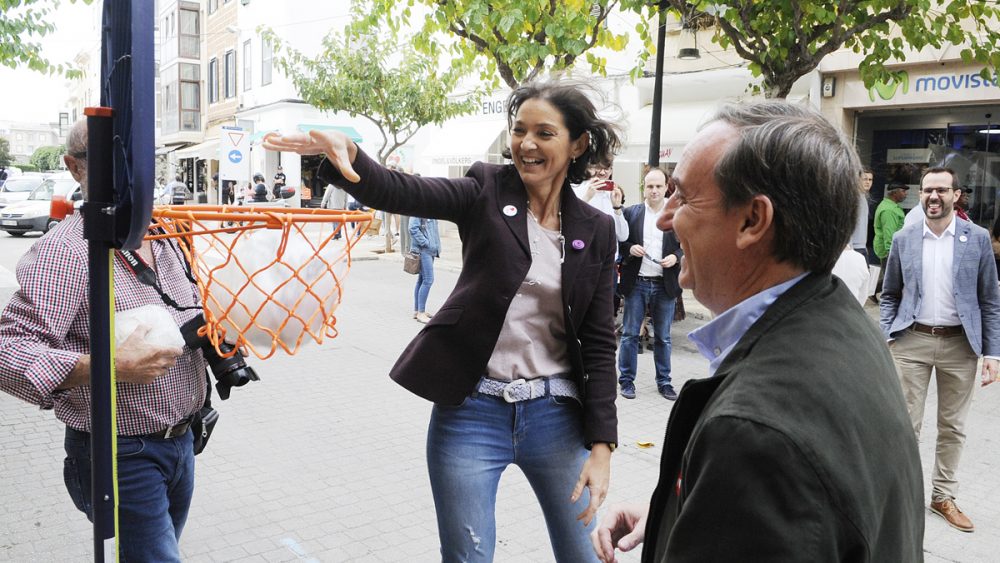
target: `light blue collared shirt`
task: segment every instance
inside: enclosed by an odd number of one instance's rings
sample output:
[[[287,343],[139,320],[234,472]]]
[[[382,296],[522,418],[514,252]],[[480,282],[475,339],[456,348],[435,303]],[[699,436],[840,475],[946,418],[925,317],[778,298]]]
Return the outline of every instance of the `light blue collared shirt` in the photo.
[[[705,325],[689,333],[688,337],[697,347],[702,355],[710,361],[709,367],[710,375],[714,376],[717,369],[747,331],[783,293],[809,274],[806,272],[794,278],[755,294],[727,310]]]

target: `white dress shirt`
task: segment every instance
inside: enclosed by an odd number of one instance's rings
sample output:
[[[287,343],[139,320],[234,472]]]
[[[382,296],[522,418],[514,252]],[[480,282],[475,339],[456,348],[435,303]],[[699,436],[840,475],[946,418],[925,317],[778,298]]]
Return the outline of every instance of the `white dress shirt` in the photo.
[[[596,190],[594,196],[587,202],[593,207],[611,216],[614,221],[616,236],[618,242],[623,242],[627,240],[629,235],[629,227],[621,209],[615,210],[611,196],[611,191]],[[583,183],[573,186],[574,192],[580,200],[584,200],[589,184],[588,180]]]
[[[662,250],[663,252],[662,244],[663,232],[658,229],[656,225],[657,218],[664,209],[654,210],[645,204],[644,222],[643,225],[643,247],[648,258],[643,258],[641,264],[638,275],[648,277],[663,276],[663,269],[658,263],[663,259]]]
[[[832,274],[842,280],[860,304],[864,305],[868,296],[867,287],[870,277],[870,273],[867,262],[863,256],[848,245],[833,267]]]
[[[954,287],[953,265],[956,222],[953,214],[951,222],[940,236],[934,234],[925,221],[923,225],[921,288],[922,298],[915,322],[930,326],[957,326],[962,324],[957,311]]]

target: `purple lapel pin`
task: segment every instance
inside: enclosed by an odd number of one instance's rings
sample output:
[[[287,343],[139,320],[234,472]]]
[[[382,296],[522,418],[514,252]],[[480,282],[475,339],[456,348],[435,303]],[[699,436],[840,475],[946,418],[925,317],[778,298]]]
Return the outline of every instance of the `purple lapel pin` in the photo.
[[[581,240],[580,239],[576,239],[571,242],[572,247],[576,250],[581,250],[585,247],[585,243]]]

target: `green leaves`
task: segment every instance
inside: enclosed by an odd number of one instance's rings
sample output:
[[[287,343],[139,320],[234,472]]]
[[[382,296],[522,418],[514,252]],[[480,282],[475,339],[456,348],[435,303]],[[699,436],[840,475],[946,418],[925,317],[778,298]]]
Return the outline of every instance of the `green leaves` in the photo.
[[[12,68],[23,66],[37,72],[63,75],[69,78],[79,78],[82,72],[67,65],[50,63],[41,53],[41,44],[33,39],[43,37],[55,31],[54,25],[48,21],[49,16],[60,4],[59,0],[0,0],[0,64]],[[89,5],[93,0],[81,0]]]
[[[265,28],[259,30],[264,38],[273,41],[276,61],[284,72],[291,78],[303,100],[321,110],[338,111],[366,118],[378,127],[384,139],[378,156],[383,165],[393,151],[404,144],[423,126],[430,123],[438,123],[473,110],[482,95],[477,91],[459,98],[454,94],[460,78],[469,72],[469,66],[461,60],[455,61],[450,68],[440,70],[437,58],[406,47],[411,42],[368,22],[357,21],[342,34],[332,33],[324,38],[320,55],[312,59],[283,43],[272,30]]]
[[[28,161],[40,171],[57,170],[60,166],[63,154],[65,154],[65,146],[62,145],[58,146],[45,146],[37,148]]]
[[[511,88],[546,71],[572,67],[580,56],[597,45],[617,52],[625,48],[628,35],[610,33],[604,24],[609,12],[619,4],[619,0],[373,0],[373,13],[379,18],[406,20],[407,16],[399,9],[402,4],[422,4],[431,10],[413,44],[415,48],[426,54],[445,51],[467,64],[475,60],[483,82],[494,87],[502,82]],[[602,73],[606,64],[600,57],[587,57],[591,71]]]
[[[1000,3],[977,0],[789,0],[763,2],[759,0],[666,0],[671,9],[678,13],[688,14],[709,13],[718,17],[713,42],[724,48],[732,47],[744,59],[753,75],[762,77],[765,94],[775,97],[786,96],[795,80],[816,68],[821,58],[843,47],[865,55],[858,70],[869,89],[877,82],[890,83],[896,76],[885,66],[904,61],[910,50],[929,46],[937,48],[950,44],[960,47],[963,61],[988,64],[996,71],[996,62],[1000,62]],[[643,0],[623,0],[623,5],[640,12],[645,9]]]

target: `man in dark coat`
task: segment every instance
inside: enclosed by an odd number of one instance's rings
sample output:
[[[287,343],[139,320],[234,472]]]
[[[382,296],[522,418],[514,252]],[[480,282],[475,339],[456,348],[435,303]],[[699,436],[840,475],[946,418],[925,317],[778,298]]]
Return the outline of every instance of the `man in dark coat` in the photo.
[[[591,538],[601,561],[614,561],[615,548],[627,551],[644,541],[643,562],[783,561],[922,562],[924,515],[920,458],[891,357],[876,326],[841,282],[830,273],[854,226],[860,164],[853,148],[844,137],[815,111],[781,102],[724,107],[689,144],[670,181],[676,188],[658,225],[674,231],[684,252],[678,282],[716,315],[713,321],[689,335],[709,361],[711,377],[686,383],[670,415],[662,453],[659,481],[649,504],[613,506]]]
[[[644,178],[644,202],[628,207],[624,213],[628,225],[629,235],[625,242],[620,243],[621,269],[620,291],[624,301],[623,329],[618,357],[620,394],[627,399],[634,399],[636,395],[635,383],[641,326],[648,309],[653,324],[655,380],[659,394],[670,401],[678,398],[671,382],[671,343],[670,332],[676,301],[681,292],[677,279],[682,251],[673,233],[659,231],[655,222],[665,206],[666,175],[660,168],[653,168]]]

